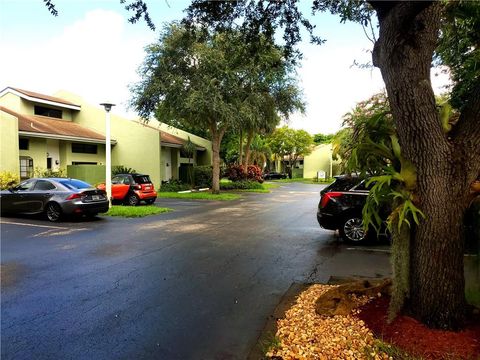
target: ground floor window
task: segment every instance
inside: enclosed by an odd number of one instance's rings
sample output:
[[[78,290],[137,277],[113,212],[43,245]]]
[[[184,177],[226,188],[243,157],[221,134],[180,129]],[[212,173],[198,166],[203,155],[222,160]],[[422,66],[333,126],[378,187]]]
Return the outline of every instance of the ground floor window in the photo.
[[[29,178],[33,176],[33,159],[30,157],[25,156],[21,156],[20,159],[20,176],[22,179]]]

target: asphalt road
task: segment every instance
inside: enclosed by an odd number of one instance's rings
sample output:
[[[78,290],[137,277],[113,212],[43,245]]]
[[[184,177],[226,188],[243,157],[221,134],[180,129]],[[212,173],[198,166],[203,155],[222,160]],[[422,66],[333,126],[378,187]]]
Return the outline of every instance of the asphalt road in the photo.
[[[293,282],[325,282],[332,276],[389,276],[388,256],[383,245],[370,248],[352,248],[338,241],[332,232],[320,229],[315,216],[321,185],[287,184],[269,194],[246,194],[243,199],[231,202],[184,201],[160,199],[156,205],[175,208],[175,212],[139,219],[128,219],[101,217],[94,221],[68,222],[52,225],[44,221],[28,218],[2,218],[1,231],[2,286],[1,291],[1,359],[245,359],[263,327],[265,321]]]

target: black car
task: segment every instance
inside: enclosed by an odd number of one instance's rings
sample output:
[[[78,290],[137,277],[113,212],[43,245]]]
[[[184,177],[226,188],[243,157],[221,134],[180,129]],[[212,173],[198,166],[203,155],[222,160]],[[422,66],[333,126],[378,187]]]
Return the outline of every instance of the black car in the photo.
[[[107,212],[109,208],[109,203],[105,191],[98,189],[87,183],[77,179],[59,178],[34,178],[22,182],[17,186],[0,192],[0,208],[2,214],[45,214],[46,218],[51,221],[57,221],[61,219],[63,215],[80,215],[94,216],[100,213]]]
[[[353,243],[359,243],[364,242],[367,238],[367,232],[363,229],[362,210],[365,204],[369,191],[366,185],[366,181],[361,179],[357,176],[349,175],[335,176],[336,180],[322,191],[317,213],[317,220],[321,227],[331,230],[339,230],[341,236],[347,241]]]
[[[283,173],[273,172],[268,172],[263,175],[263,179],[266,180],[287,179],[287,175]]]

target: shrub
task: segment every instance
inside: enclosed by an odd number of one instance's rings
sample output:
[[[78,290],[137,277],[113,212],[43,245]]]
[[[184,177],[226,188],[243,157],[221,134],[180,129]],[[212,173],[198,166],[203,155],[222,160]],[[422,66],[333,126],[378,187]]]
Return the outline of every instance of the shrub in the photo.
[[[160,190],[163,192],[177,192],[181,191],[190,190],[191,186],[188,184],[186,184],[179,180],[173,179],[172,179],[167,182],[162,182]]]
[[[129,174],[136,173],[136,170],[132,169],[133,168],[128,168],[122,165],[118,165],[120,166],[113,166],[111,171],[112,175],[113,176],[119,174]]]
[[[67,176],[67,172],[65,168],[62,168],[55,170],[36,167],[34,171],[34,177],[52,178],[55,177],[62,178],[66,178]]]
[[[263,185],[256,181],[242,180],[244,181],[234,181],[227,183],[221,183],[220,186],[221,190],[239,190],[260,189],[264,189]]]
[[[247,172],[244,171],[243,166],[239,165],[231,165],[226,171],[225,176],[230,180],[235,182],[238,181],[245,181],[247,180],[262,183],[263,181],[261,168],[255,165],[248,165]]]
[[[20,180],[19,176],[8,171],[3,171],[1,172],[0,173],[0,189],[7,189],[16,185],[20,182]]]
[[[195,186],[200,188],[211,187],[212,185],[212,176],[213,178],[212,170],[212,166],[204,165],[206,166],[195,166],[194,169],[194,178]]]
[[[262,171],[260,167],[256,165],[248,165],[247,170],[247,178],[250,180],[256,181],[260,183],[263,183]]]

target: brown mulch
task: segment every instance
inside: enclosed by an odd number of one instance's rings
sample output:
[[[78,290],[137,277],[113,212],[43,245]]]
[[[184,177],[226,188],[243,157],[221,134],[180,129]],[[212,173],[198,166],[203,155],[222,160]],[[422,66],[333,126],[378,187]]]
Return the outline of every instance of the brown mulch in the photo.
[[[371,330],[377,338],[395,345],[411,354],[428,360],[447,359],[472,359],[476,360],[480,359],[480,315],[475,315],[470,318],[466,328],[459,332],[446,331],[430,329],[413,318],[403,315],[398,316],[392,323],[387,324],[389,298],[384,296],[372,300],[359,308],[360,312],[356,316],[364,322],[367,328]]]

